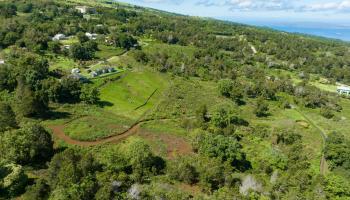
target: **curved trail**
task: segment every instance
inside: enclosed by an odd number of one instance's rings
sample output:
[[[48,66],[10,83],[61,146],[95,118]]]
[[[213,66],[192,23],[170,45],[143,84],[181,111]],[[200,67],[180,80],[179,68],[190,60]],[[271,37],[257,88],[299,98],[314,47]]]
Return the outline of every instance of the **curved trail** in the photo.
[[[52,133],[58,138],[64,141],[68,144],[86,147],[99,145],[102,144],[121,141],[134,134],[138,131],[140,125],[146,122],[151,121],[154,119],[150,119],[148,120],[142,120],[136,123],[129,128],[123,132],[118,134],[113,135],[103,138],[93,141],[83,141],[74,139],[65,134],[63,130],[64,126],[65,125],[54,125],[48,127],[54,132]]]
[[[327,135],[325,131],[320,127],[311,119],[298,109],[295,110],[301,115],[313,126],[319,131],[322,137],[323,143],[323,148],[321,149],[324,149],[326,144]],[[324,175],[326,174],[328,170],[328,166],[325,157],[324,152],[322,152],[322,156],[320,162],[320,174]]]
[[[152,121],[161,120],[176,120],[176,118],[164,118],[160,119],[149,119],[141,120],[132,125],[132,126],[123,132],[121,133],[117,133],[113,135],[103,138],[98,139],[94,141],[83,141],[74,139],[65,134],[63,130],[64,129],[64,125],[56,125],[48,126],[48,128],[52,130],[53,134],[53,135],[67,143],[67,144],[80,146],[85,147],[94,146],[108,143],[119,142],[127,138],[128,137],[137,133],[139,129],[141,124]],[[193,117],[189,117],[187,118],[191,118]]]

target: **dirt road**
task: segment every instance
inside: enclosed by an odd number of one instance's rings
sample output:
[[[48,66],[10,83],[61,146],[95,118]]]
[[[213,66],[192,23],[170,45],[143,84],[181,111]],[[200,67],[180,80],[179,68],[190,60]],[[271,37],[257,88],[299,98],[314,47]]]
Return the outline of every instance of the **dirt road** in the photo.
[[[119,134],[118,134],[108,137],[96,140],[97,141],[84,141],[76,140],[70,137],[64,133],[64,125],[60,125],[50,126],[49,127],[53,132],[54,136],[64,141],[68,144],[86,147],[99,145],[102,144],[108,143],[117,142],[121,141],[134,134],[137,133],[140,125],[140,123],[137,123],[131,127],[127,130]]]

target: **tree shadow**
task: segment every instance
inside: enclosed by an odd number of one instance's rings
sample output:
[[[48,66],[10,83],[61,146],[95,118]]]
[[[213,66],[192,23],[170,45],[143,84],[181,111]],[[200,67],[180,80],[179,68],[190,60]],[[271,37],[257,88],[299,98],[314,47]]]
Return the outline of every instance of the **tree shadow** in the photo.
[[[102,108],[107,107],[112,107],[114,104],[110,102],[106,101],[99,101],[97,104],[98,106]]]
[[[63,119],[68,118],[72,115],[71,114],[67,112],[53,111],[49,110],[51,111],[48,111],[45,115],[45,119],[55,120],[58,119]]]

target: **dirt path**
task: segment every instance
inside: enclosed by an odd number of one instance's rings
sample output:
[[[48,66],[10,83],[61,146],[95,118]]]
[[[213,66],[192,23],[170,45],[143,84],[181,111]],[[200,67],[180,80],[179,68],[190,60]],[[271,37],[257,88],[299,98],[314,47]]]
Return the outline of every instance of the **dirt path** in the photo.
[[[322,149],[324,149],[326,144],[327,135],[325,131],[320,127],[311,119],[298,109],[295,109],[298,113],[304,117],[310,124],[318,130],[322,137],[323,142],[323,146]],[[324,175],[328,172],[328,166],[323,152],[322,150],[322,154],[320,162],[320,172],[323,176]]]
[[[65,125],[52,125],[47,127],[52,130],[54,136],[64,141],[68,144],[80,146],[85,147],[100,145],[102,144],[109,143],[119,142],[125,139],[130,136],[135,134],[139,132],[140,125],[144,123],[158,120],[160,121],[173,120],[177,120],[174,118],[164,118],[160,119],[147,119],[141,120],[136,123],[126,130],[124,132],[116,134],[103,138],[98,139],[94,141],[83,141],[74,139],[70,137],[64,133],[64,129]],[[190,118],[194,118],[192,117],[187,117]]]
[[[64,125],[59,125],[49,126],[49,127],[53,132],[54,135],[58,138],[64,141],[68,144],[86,147],[99,145],[102,144],[108,143],[117,142],[121,141],[134,134],[138,132],[140,124],[139,122],[131,127],[127,130],[119,134],[104,138],[94,141],[84,141],[76,140],[70,137],[64,133]]]

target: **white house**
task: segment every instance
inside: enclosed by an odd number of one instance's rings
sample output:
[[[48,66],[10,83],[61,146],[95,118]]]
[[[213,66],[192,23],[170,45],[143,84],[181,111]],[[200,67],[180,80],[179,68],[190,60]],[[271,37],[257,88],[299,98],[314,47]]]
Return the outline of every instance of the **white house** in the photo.
[[[53,41],[57,41],[66,39],[66,36],[63,34],[56,34],[52,39]]]
[[[91,40],[92,38],[92,40],[96,40],[98,35],[99,34],[94,33],[90,33],[88,32],[84,34]]]
[[[96,71],[92,71],[94,72],[91,72],[91,77],[93,78],[98,76],[99,75]]]
[[[5,64],[5,61],[1,59],[0,60],[0,65]]]
[[[73,68],[71,71],[72,74],[76,74],[80,73],[80,70],[77,68]]]
[[[79,11],[79,12],[83,14],[92,13],[96,13],[96,9],[91,7],[85,6],[76,6],[75,9]]]
[[[87,13],[88,9],[88,7],[86,6],[77,6],[74,8],[80,12],[80,13],[85,14]]]
[[[337,89],[338,94],[345,95],[350,95],[350,87],[346,86],[339,86]]]

